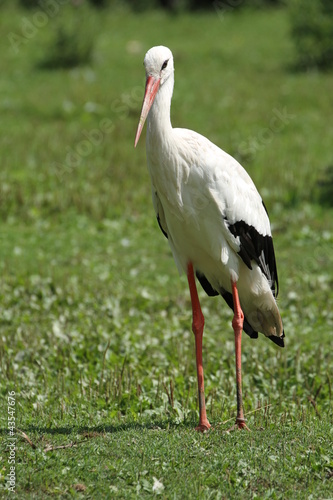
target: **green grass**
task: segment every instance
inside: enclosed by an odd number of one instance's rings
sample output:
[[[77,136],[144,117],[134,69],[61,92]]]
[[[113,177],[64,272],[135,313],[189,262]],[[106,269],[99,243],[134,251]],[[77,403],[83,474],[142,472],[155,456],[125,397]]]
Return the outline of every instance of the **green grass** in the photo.
[[[294,57],[284,10],[229,12],[221,19],[217,14],[168,16],[159,12],[133,15],[124,11],[90,12],[89,29],[95,31],[93,63],[68,70],[42,70],[39,62],[47,57],[59,19],[55,16],[15,53],[8,40],[8,33],[21,33],[23,18],[32,19],[33,14],[8,7],[1,10],[0,143],[1,147],[0,194],[0,291],[1,497],[12,497],[5,489],[9,463],[7,401],[9,391],[16,391],[16,490],[19,498],[148,498],[159,495],[163,498],[333,498],[332,410],[333,243],[332,210],[315,205],[316,184],[331,161],[333,134],[330,109],[333,74],[295,73],[290,71]],[[259,187],[270,213],[274,234],[280,281],[280,305],[286,333],[286,349],[280,350],[261,336],[257,342],[243,336],[243,378],[244,404],[251,433],[225,433],[235,419],[236,399],[231,314],[220,298],[210,299],[199,291],[206,320],[204,339],[204,362],[208,416],[215,430],[201,436],[193,430],[197,422],[197,395],[189,294],[185,277],[179,277],[167,244],[156,224],[151,203],[143,140],[135,151],[133,144],[144,88],[142,60],[146,49],[155,44],[168,44],[175,54],[176,80],[172,111],[172,124],[197,130],[240,159]],[[66,8],[61,15],[72,15]]]

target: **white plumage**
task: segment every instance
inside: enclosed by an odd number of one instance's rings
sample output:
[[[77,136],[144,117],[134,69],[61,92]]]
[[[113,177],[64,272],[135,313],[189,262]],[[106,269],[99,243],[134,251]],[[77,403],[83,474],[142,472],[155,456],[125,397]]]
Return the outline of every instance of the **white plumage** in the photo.
[[[269,219],[261,198],[251,178],[237,161],[200,134],[190,130],[172,127],[170,119],[170,109],[174,83],[174,66],[172,53],[168,48],[160,46],[149,49],[144,60],[146,75],[146,91],[135,142],[137,145],[146,117],[147,121],[146,147],[148,167],[151,179],[153,203],[160,227],[168,240],[179,271],[189,274],[189,262],[193,265],[197,277],[209,295],[221,294],[234,310],[233,284],[237,285],[240,303],[245,315],[243,329],[252,337],[257,337],[258,330],[282,347],[284,334],[281,319],[276,303],[278,281]]]

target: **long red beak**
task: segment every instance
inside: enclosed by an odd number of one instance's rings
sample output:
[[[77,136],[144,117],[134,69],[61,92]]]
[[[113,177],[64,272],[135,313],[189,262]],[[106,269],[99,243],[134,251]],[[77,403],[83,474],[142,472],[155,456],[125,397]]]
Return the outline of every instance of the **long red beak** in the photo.
[[[152,76],[148,76],[146,83],[144,98],[142,106],[140,118],[136,134],[134,147],[136,147],[140,137],[145,121],[148,115],[150,109],[154,101],[156,95],[159,88],[160,83],[160,79],[156,79]]]

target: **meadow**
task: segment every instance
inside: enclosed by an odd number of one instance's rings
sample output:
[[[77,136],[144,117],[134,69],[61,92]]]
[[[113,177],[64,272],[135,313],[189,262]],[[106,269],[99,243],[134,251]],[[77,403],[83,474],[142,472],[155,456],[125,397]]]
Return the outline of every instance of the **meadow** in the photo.
[[[296,72],[287,12],[281,8],[258,11],[230,9],[206,13],[171,15],[158,11],[134,14],[124,9],[84,11],[76,29],[93,41],[91,62],[75,67],[52,69],[47,65],[60,23],[77,23],[67,5],[52,14],[21,10],[8,3],[0,10],[0,154],[0,400],[0,497],[12,498],[9,486],[10,459],[14,459],[15,489],[18,498],[80,498],[251,499],[333,499],[333,429],[332,425],[333,323],[333,209],[320,203],[320,181],[332,161],[333,127],[332,121],[333,73]],[[264,199],[271,218],[280,282],[279,305],[284,322],[286,347],[281,350],[261,336],[255,341],[243,336],[243,397],[247,423],[252,432],[226,432],[235,419],[236,401],[232,315],[221,298],[210,298],[199,290],[206,321],[203,352],[208,417],[215,429],[202,435],[193,430],[199,417],[190,300],[185,276],[179,277],[166,241],[159,229],[153,212],[143,139],[134,150],[134,138],[144,90],[143,54],[153,45],[169,45],[175,56],[175,88],[172,107],[172,124],[197,130],[237,158],[250,173]]]

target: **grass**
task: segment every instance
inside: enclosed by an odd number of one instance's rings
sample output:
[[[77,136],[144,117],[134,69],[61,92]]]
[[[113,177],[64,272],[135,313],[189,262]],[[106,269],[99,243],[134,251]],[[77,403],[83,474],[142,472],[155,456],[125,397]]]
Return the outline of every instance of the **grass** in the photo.
[[[229,12],[222,18],[216,14],[168,16],[160,12],[133,15],[125,11],[90,12],[91,30],[95,29],[93,64],[66,70],[42,70],[39,61],[46,58],[57,24],[56,15],[15,51],[8,40],[8,33],[22,34],[22,18],[33,20],[33,13],[7,7],[1,10],[0,45],[2,55],[0,140],[2,157],[0,180],[1,287],[0,291],[1,445],[1,496],[11,498],[5,490],[10,458],[7,404],[9,391],[15,391],[16,429],[16,493],[22,498],[153,498],[331,498],[333,493],[332,416],[332,260],[332,210],[314,204],[316,184],[331,161],[332,128],[330,102],[333,74],[290,72],[294,55],[284,10]],[[241,160],[259,187],[271,215],[280,277],[280,304],[286,333],[286,348],[280,351],[262,337],[256,342],[243,338],[244,402],[251,433],[225,433],[235,417],[234,353],[230,313],[219,298],[210,299],[200,292],[206,322],[204,354],[208,414],[215,430],[200,436],[193,429],[198,419],[194,353],[189,300],[185,277],[179,278],[167,245],[154,220],[143,142],[134,151],[133,143],[143,92],[143,55],[150,46],[162,43],[171,47],[175,55],[176,81],[172,112],[173,124],[198,130]]]

